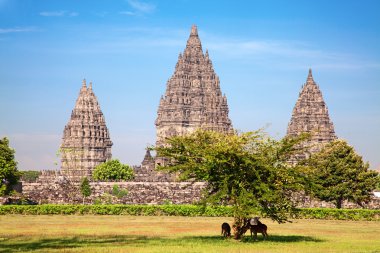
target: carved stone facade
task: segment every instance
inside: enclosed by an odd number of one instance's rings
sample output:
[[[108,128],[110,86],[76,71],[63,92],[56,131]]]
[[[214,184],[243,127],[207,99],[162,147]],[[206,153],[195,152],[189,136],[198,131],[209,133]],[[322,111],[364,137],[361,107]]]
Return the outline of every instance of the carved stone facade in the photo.
[[[90,182],[92,195],[84,199],[87,204],[92,204],[108,195],[111,198],[106,202],[116,204],[163,204],[169,202],[176,204],[190,204],[200,201],[202,192],[206,184],[202,182]],[[25,197],[36,203],[43,204],[82,204],[83,198],[80,192],[80,182],[70,181],[63,177],[58,178],[53,178],[47,182],[22,183],[22,191]],[[120,189],[127,190],[128,194],[120,198],[111,195],[115,185],[118,185]]]
[[[146,153],[143,160],[141,164],[141,166],[135,166],[133,167],[135,176],[133,181],[140,182],[170,182],[174,181],[175,177],[175,176],[170,174],[158,171],[155,170],[155,158],[153,158],[149,150],[146,150]]]
[[[156,122],[157,137],[156,144],[161,146],[167,137],[178,135],[183,135],[192,132],[198,128],[223,132],[229,132],[233,131],[231,121],[228,115],[229,111],[226,96],[221,93],[219,78],[215,72],[207,50],[205,54],[203,52],[201,42],[199,38],[196,25],[192,26],[190,36],[183,54],[179,54],[178,61],[173,76],[168,80],[165,94],[160,100]]]
[[[293,110],[291,121],[288,125],[287,134],[289,136],[296,136],[304,132],[311,133],[312,135],[311,140],[303,144],[308,149],[307,153],[303,154],[301,158],[307,157],[309,153],[319,152],[323,145],[337,138],[334,131],[334,126],[330,119],[327,106],[326,105],[319,87],[315,82],[313,78],[311,69],[310,68],[306,83],[302,87],[299,97]]]
[[[60,150],[61,154],[61,172],[72,180],[79,180],[83,177],[91,177],[93,169],[99,164],[111,159],[111,152],[112,142],[106,124],[104,117],[92,88],[92,84],[91,82],[87,88],[85,79],[82,86],[70,119],[64,130],[62,142]]]

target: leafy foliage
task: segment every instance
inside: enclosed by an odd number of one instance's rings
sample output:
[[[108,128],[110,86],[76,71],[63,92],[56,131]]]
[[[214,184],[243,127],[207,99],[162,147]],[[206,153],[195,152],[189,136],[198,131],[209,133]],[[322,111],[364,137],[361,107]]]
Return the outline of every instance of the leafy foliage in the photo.
[[[376,190],[380,191],[380,173],[378,173],[377,180],[377,185]]]
[[[39,171],[31,170],[27,170],[29,171],[20,171],[21,175],[21,181],[30,182],[36,182],[36,181],[38,178],[41,172]]]
[[[93,173],[93,179],[95,180],[104,181],[125,180],[130,180],[134,178],[133,170],[131,167],[125,164],[120,163],[120,161],[116,159],[112,160],[110,160],[95,167],[95,169]]]
[[[5,137],[2,139],[0,139],[0,196],[8,194],[11,190],[13,185],[17,183],[20,177],[20,173],[17,169],[17,163],[14,156],[15,152],[14,149],[10,148],[9,145],[9,140]]]
[[[369,201],[372,195],[372,191],[375,189],[378,182],[378,173],[374,171],[369,170],[369,164],[363,162],[362,157],[355,153],[354,149],[342,140],[335,140],[326,145],[320,152],[311,156],[311,157],[303,163],[308,166],[307,171],[309,175],[310,187],[311,193],[321,200],[334,202],[338,208],[341,208],[343,201],[346,200],[352,201],[360,205]]]
[[[116,184],[115,184],[109,192],[106,192],[104,193],[100,196],[95,199],[93,203],[96,205],[107,204],[112,204],[117,203],[117,200],[122,198],[128,195],[128,190],[126,189],[120,188],[120,186]]]
[[[128,195],[128,191],[126,189],[122,189],[118,186],[120,185],[113,185],[112,191],[112,195],[120,199],[121,198],[122,198],[127,195]]]
[[[0,215],[14,214],[33,215],[68,215],[85,214],[108,215],[125,215],[148,216],[185,216],[194,217],[198,216],[213,217],[233,217],[233,211],[231,206],[215,206],[189,205],[68,205],[48,204],[46,205],[0,205]],[[380,221],[380,210],[356,209],[342,209],[320,208],[303,208],[296,210],[297,218],[314,219],[345,220],[357,220]]]
[[[80,188],[81,193],[83,197],[83,204],[85,199],[85,198],[90,196],[92,192],[91,189],[88,178],[87,177],[83,177],[85,178],[82,178]]]
[[[207,187],[204,193],[204,202],[216,205],[224,204],[232,205],[235,220],[233,225],[237,240],[244,233],[243,229],[246,218],[257,212],[280,223],[288,220],[288,213],[292,213],[295,209],[291,196],[293,192],[302,189],[299,173],[297,168],[289,165],[287,161],[297,152],[296,144],[307,137],[288,138],[278,141],[270,138],[260,131],[237,134],[224,134],[200,129],[189,135],[173,137],[167,140],[167,145],[155,148],[159,157],[165,157],[168,161],[158,169],[179,173],[181,179],[186,180],[191,179],[207,181]]]

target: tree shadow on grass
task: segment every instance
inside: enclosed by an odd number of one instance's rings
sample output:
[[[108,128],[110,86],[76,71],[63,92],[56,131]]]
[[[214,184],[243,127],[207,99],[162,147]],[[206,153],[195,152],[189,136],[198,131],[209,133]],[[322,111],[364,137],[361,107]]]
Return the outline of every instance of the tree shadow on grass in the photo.
[[[308,236],[290,235],[271,235],[267,237],[264,241],[263,237],[258,236],[258,240],[256,240],[246,235],[241,240],[241,242],[246,243],[267,242],[265,241],[283,243],[305,242],[324,242],[324,240]],[[220,236],[189,236],[187,237],[183,237],[180,239],[185,240],[186,240],[190,242],[193,241],[199,241],[207,243],[211,243],[219,241],[228,240],[235,240],[231,238],[224,238]]]
[[[253,238],[249,236],[245,236],[242,240],[243,242],[252,243],[269,241],[270,242],[286,243],[299,242],[324,242],[324,240],[313,237],[308,236],[290,235],[270,235],[264,240],[263,236],[258,236],[258,239],[256,240]]]
[[[156,237],[125,235],[120,236],[81,236],[58,238],[30,238],[26,237],[23,241],[21,238],[10,238],[1,240],[0,247],[0,252],[15,252],[38,251],[52,249],[63,249],[93,247],[111,247],[117,245],[122,247],[135,246],[157,245],[165,245],[169,246],[176,245],[197,244],[201,243],[210,244],[228,243],[228,240],[234,240],[232,239],[226,239],[220,236],[187,236],[176,238],[160,237]],[[264,241],[262,237],[259,237],[259,241],[256,241],[249,236],[245,236],[241,241],[244,243],[262,243],[266,241],[283,243],[302,242],[322,242],[322,240],[307,236],[285,235],[271,235]]]
[[[101,237],[97,236],[91,237],[81,237],[76,237],[54,238],[39,238],[41,239],[26,238],[22,241],[18,239],[12,238],[3,240],[0,244],[0,252],[15,252],[36,251],[52,249],[65,249],[85,247],[91,246],[100,247],[106,247],[113,244],[117,243],[126,244],[129,242],[133,242],[135,244],[140,242],[141,243],[150,239],[145,236],[111,236]]]

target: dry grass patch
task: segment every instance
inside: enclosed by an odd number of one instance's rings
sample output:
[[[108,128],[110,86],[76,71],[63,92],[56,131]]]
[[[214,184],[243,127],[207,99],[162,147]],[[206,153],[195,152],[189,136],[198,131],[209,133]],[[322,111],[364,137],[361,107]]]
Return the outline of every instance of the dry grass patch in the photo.
[[[29,251],[42,252],[205,252],[209,253],[214,252],[292,252],[380,252],[380,222],[307,220],[296,220],[292,223],[284,224],[273,223],[269,220],[263,220],[268,226],[269,239],[263,242],[260,234],[258,242],[254,242],[247,236],[240,242],[229,239],[224,239],[220,236],[221,224],[226,221],[232,224],[232,218],[185,217],[149,216],[96,216],[88,215],[78,216],[74,215],[68,216],[57,215],[51,216],[41,215],[37,216],[5,215],[0,217],[0,252],[25,252]]]

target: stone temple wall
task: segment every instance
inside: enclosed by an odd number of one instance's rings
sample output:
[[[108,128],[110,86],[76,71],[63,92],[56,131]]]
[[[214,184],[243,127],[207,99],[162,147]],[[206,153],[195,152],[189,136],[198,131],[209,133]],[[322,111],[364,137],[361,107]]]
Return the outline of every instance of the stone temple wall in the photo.
[[[175,204],[189,204],[200,201],[201,191],[204,187],[204,183],[200,182],[116,182],[91,182],[92,195],[85,199],[85,203],[91,204],[100,199],[103,203],[134,204],[161,204],[169,202]],[[62,178],[52,182],[23,183],[22,189],[24,196],[40,204],[48,203],[61,204],[73,204],[82,203],[83,199],[79,189],[80,183],[76,182],[71,182]],[[120,189],[125,190],[129,193],[120,198],[111,195],[114,185],[118,185]]]
[[[86,204],[94,204],[96,200],[100,200],[104,203],[123,204],[161,204],[165,203],[182,204],[191,204],[200,200],[202,190],[206,184],[202,182],[91,182],[92,195],[84,200]],[[83,199],[80,193],[78,182],[69,181],[63,177],[59,177],[55,181],[30,183],[23,182],[22,189],[24,196],[38,203],[43,204],[49,203],[56,204],[77,204],[82,203]],[[331,203],[320,201],[300,194],[294,197],[298,203],[298,207],[327,207],[334,208],[335,206]],[[125,190],[129,193],[120,198],[111,195],[114,185],[118,185],[119,189]],[[380,198],[375,198],[365,207],[372,209],[380,209]],[[344,201],[343,208],[360,208],[358,205]]]

